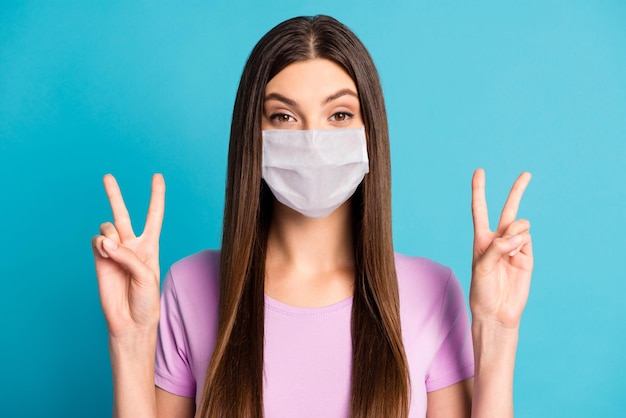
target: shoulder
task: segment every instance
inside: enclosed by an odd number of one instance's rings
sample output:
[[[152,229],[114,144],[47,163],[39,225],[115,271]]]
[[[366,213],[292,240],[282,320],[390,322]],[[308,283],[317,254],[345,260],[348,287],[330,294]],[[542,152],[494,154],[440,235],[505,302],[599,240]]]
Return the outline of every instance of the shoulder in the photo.
[[[172,265],[166,275],[162,286],[161,307],[155,366],[155,381],[157,386],[177,395],[192,397],[199,393],[211,357],[217,334],[218,314],[220,251],[204,250],[181,259]]]
[[[397,253],[395,255],[396,272],[400,290],[406,287],[412,288],[416,286],[434,288],[446,287],[451,279],[456,280],[450,268],[432,260],[422,257],[410,256]]]
[[[170,269],[170,273],[177,278],[187,278],[187,280],[200,276],[214,275],[215,271],[219,272],[220,251],[216,250],[204,250],[185,257],[174,263]]]
[[[451,269],[444,265],[426,258],[396,254],[395,257],[401,312],[406,317],[418,317],[423,316],[433,318],[437,317],[443,310],[451,304],[460,306],[464,306],[464,297],[462,287]]]
[[[220,251],[205,250],[184,258],[173,264],[165,278],[163,285],[161,299],[161,329],[177,328],[179,339],[185,341],[187,355],[191,358],[190,362],[203,361],[210,350],[206,348],[214,343],[217,329],[219,297],[219,269]]]
[[[436,390],[458,382],[470,376],[473,370],[473,359],[470,326],[464,293],[459,281],[449,267],[423,257],[414,257],[396,254],[396,269],[398,281],[403,340],[411,371],[411,380],[415,388],[423,386],[424,392]]]
[[[213,298],[217,297],[219,290],[220,251],[216,250],[204,250],[188,256],[174,263],[170,268],[165,278],[163,285],[163,293],[173,293],[179,298]]]

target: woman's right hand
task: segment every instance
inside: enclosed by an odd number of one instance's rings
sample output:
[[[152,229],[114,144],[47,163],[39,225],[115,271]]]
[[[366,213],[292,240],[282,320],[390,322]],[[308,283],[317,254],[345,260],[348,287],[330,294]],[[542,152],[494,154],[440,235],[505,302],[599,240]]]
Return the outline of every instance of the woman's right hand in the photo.
[[[143,233],[139,236],[135,236],[128,211],[124,203],[118,184],[112,175],[107,174],[103,180],[106,193],[112,209],[114,223],[108,222],[101,224],[100,233],[92,239],[92,244],[101,303],[106,320],[110,339],[118,339],[132,338],[145,331],[155,332],[158,324],[160,307],[159,290],[160,273],[159,264],[159,240],[164,212],[165,184],[162,175],[158,174],[153,175],[150,203]]]

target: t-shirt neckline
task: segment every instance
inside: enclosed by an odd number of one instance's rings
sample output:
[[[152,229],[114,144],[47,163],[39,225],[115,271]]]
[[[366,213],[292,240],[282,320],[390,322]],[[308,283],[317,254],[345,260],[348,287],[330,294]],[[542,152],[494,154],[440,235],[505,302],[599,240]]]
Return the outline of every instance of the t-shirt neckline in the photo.
[[[318,317],[321,315],[327,315],[351,307],[353,299],[353,295],[345,299],[330,305],[318,307],[300,307],[286,304],[277,300],[266,294],[264,296],[266,308],[283,315],[303,317]]]

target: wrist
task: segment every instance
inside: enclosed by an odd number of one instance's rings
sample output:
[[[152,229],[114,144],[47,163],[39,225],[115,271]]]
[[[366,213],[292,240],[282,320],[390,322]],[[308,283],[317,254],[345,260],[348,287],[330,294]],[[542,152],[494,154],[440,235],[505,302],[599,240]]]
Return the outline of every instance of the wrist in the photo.
[[[508,327],[494,321],[472,320],[472,333],[475,358],[477,362],[481,361],[486,356],[490,358],[512,357],[514,358],[519,337],[519,327]]]
[[[500,338],[511,338],[514,336],[518,336],[520,327],[518,323],[505,323],[485,316],[475,315],[472,312],[472,332],[479,332],[482,334]]]
[[[109,336],[109,347],[113,376],[114,398],[114,410],[113,416],[117,418],[134,417],[156,417],[156,404],[154,384],[154,370],[157,333],[155,329],[143,329],[123,337],[115,336]]]
[[[472,320],[472,324],[479,324],[483,327],[495,330],[499,329],[503,331],[509,330],[517,332],[519,331],[521,316],[513,312],[507,312],[504,310],[499,313],[495,313],[478,308],[472,305],[470,300],[470,309]]]
[[[501,417],[513,417],[513,390],[514,368],[519,332],[518,328],[507,327],[493,321],[473,320],[472,325],[472,331],[475,365],[474,388],[472,411],[472,417],[496,416]]]
[[[123,373],[132,370],[136,373],[140,374],[150,374],[153,369],[156,350],[157,326],[148,328],[140,329],[122,336],[115,336],[109,335],[109,348],[111,363],[113,370],[119,370]]]

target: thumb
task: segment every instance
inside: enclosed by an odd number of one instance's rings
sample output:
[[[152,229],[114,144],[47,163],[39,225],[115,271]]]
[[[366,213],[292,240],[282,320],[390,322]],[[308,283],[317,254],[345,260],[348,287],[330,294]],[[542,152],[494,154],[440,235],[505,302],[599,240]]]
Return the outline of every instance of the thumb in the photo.
[[[110,239],[105,237],[102,241],[102,248],[107,257],[114,261],[130,274],[134,281],[139,285],[146,285],[153,281],[155,276],[155,272],[138,258],[136,254],[131,250],[121,245]]]
[[[520,235],[506,236],[494,239],[481,257],[479,262],[481,270],[491,271],[502,257],[508,257],[522,245],[524,241],[523,235],[519,234]]]

